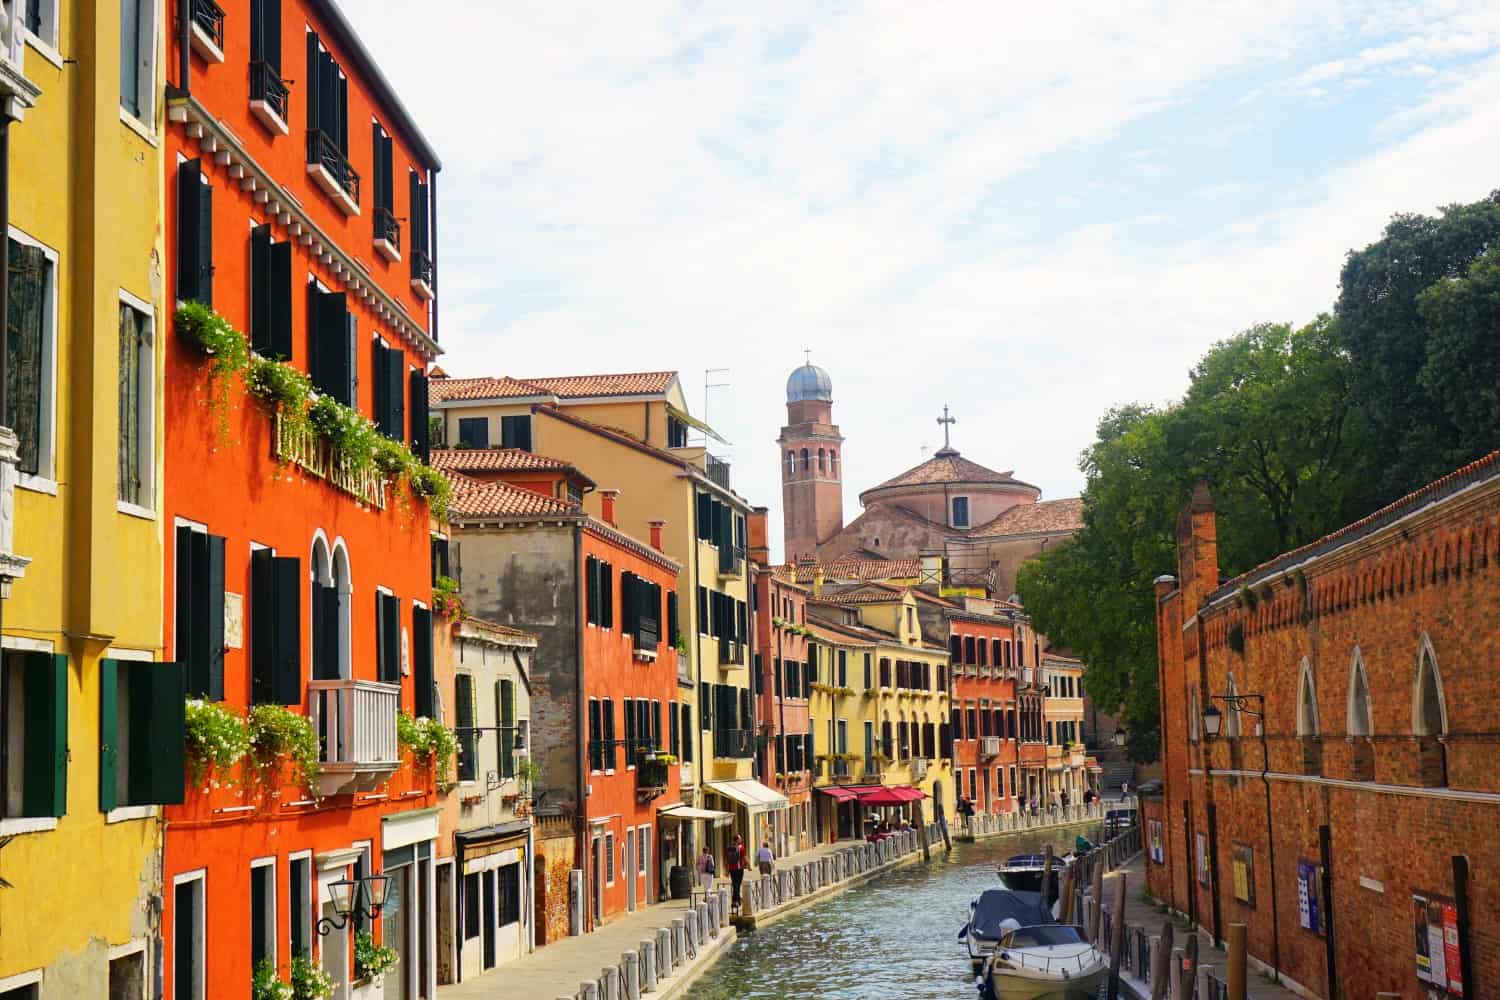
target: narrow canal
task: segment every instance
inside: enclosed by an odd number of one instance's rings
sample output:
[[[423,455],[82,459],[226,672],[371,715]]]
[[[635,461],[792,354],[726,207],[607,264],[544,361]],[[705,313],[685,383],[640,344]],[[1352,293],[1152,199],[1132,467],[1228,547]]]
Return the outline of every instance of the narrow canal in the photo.
[[[744,933],[723,958],[685,995],[691,1000],[842,998],[900,998],[904,1000],[971,1000],[976,996],[964,946],[955,937],[967,918],[968,903],[984,889],[997,886],[996,864],[1014,854],[1040,851],[1049,839],[1058,853],[1071,846],[1077,827],[1043,834],[997,838],[980,844],[955,844],[950,855],[936,849],[931,860],[905,866],[787,917],[765,929]]]

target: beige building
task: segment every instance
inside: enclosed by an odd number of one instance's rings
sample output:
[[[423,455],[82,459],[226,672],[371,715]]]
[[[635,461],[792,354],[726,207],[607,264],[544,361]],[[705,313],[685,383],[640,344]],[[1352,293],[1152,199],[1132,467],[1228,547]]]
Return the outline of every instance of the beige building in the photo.
[[[1082,682],[1084,666],[1079,660],[1048,652],[1044,654],[1040,671],[1044,693],[1044,713],[1047,743],[1047,802],[1060,802],[1061,793],[1067,792],[1070,803],[1078,803],[1090,785],[1089,761],[1084,746],[1085,703]]]

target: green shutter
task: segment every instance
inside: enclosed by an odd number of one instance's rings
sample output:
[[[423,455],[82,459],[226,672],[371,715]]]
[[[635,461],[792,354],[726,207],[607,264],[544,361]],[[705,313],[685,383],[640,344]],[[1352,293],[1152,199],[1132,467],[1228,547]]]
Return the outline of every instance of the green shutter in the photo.
[[[514,758],[514,749],[516,720],[514,682],[503,678],[499,683],[499,715],[501,728],[501,765],[503,777],[513,777],[515,773]]]
[[[24,658],[24,709],[22,815],[29,817],[60,817],[66,813],[68,693],[68,661],[65,654],[27,653],[10,653]]]
[[[208,699],[221,702],[224,698],[225,611],[225,556],[226,540],[223,536],[209,535],[207,541],[206,584],[207,589],[206,646],[208,677]]]
[[[414,694],[414,712],[419,717],[436,718],[435,707],[432,644],[432,614],[430,610],[414,606],[412,616],[412,671]]]
[[[148,755],[132,762],[132,770],[139,768],[144,772],[142,803],[177,804],[184,802],[185,780],[185,671],[180,663],[168,661],[141,665],[133,673],[149,678],[149,683],[134,689],[143,693],[144,697],[132,698],[132,727],[143,727],[148,733]]]
[[[100,752],[99,805],[100,811],[107,812],[118,806],[116,790],[116,772],[118,761],[118,684],[119,674],[117,661],[105,659],[100,662]]]

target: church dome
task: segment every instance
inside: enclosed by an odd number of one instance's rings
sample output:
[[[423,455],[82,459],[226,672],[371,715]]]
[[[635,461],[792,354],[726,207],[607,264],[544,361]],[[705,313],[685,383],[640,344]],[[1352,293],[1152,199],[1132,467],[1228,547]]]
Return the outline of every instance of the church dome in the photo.
[[[787,387],[787,402],[795,402],[811,400],[832,401],[831,380],[827,372],[821,368],[808,363],[794,370],[788,378]]]

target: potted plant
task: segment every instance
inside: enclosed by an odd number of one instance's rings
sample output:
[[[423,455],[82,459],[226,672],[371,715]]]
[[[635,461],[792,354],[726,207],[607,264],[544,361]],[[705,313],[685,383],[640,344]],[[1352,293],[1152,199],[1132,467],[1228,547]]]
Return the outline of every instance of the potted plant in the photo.
[[[291,984],[293,1000],[330,1000],[334,992],[334,984],[332,976],[315,963],[306,952],[293,957],[291,964]]]
[[[367,930],[360,930],[355,933],[355,965],[357,978],[353,985],[353,1000],[383,1000],[383,975],[399,963],[399,954],[391,947],[375,944],[372,934]]]
[[[261,960],[255,967],[252,978],[252,1000],[295,1000],[292,985],[278,978],[276,965],[270,958]]]

